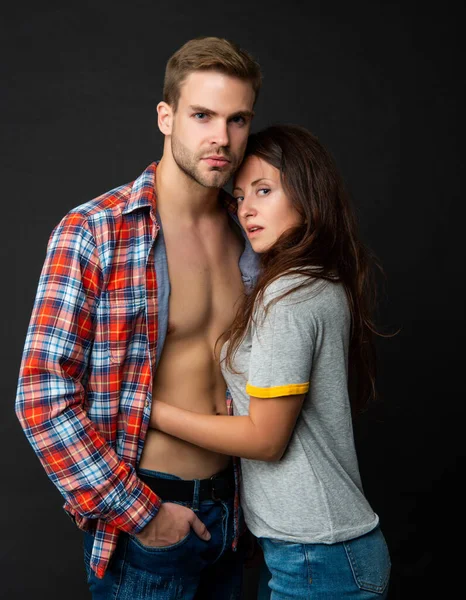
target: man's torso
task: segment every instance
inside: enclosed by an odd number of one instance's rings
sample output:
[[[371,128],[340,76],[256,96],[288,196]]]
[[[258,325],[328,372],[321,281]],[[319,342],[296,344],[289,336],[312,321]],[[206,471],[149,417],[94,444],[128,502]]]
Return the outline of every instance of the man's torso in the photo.
[[[218,355],[223,339],[216,343],[232,322],[243,291],[243,284],[238,264],[244,243],[223,211],[217,217],[205,219],[194,226],[186,226],[166,220],[162,223],[167,256],[170,285],[168,329],[161,357],[153,380],[153,402],[162,401],[190,410],[207,414],[226,414],[225,392],[226,388],[219,365]],[[229,457],[208,451],[153,429],[149,427],[139,467],[170,473],[186,479],[206,478],[223,469],[229,463]]]

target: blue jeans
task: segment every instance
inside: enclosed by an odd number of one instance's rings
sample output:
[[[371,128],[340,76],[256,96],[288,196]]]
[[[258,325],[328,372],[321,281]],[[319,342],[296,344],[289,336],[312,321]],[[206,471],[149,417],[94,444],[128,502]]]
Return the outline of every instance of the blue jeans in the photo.
[[[263,549],[265,561],[269,571],[268,576],[271,595],[267,596],[262,584],[259,589],[259,600],[265,600],[269,597],[273,600],[302,600],[306,599],[319,600],[381,600],[387,598],[391,564],[387,546],[380,528],[376,527],[373,531],[358,538],[335,544],[303,544],[283,542],[267,538],[259,538],[258,542]],[[267,570],[261,574],[261,584],[267,577]]]
[[[117,547],[103,579],[98,579],[89,566],[93,537],[90,533],[84,533],[84,553],[88,582],[93,600],[239,600],[241,595],[244,555],[243,544],[239,543],[237,551],[233,552],[231,548],[233,537],[233,497],[227,501],[207,500],[199,503],[196,494],[192,502],[177,502],[191,508],[197,507],[196,513],[211,534],[211,539],[207,542],[200,539],[191,528],[187,536],[176,543],[166,547],[146,547],[136,537],[122,533],[119,538]],[[144,474],[157,477],[180,479],[172,475],[141,469]]]

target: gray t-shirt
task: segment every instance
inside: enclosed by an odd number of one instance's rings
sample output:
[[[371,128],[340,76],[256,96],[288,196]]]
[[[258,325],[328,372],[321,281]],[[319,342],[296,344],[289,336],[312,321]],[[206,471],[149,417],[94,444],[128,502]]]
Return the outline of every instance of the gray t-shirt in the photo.
[[[222,360],[222,371],[233,398],[234,414],[247,416],[249,408],[249,396],[263,398],[306,393],[303,405],[287,449],[279,462],[269,462],[241,459],[242,475],[241,501],[247,525],[254,535],[301,543],[334,543],[357,537],[372,530],[378,523],[378,517],[372,510],[363,493],[354,444],[351,414],[347,388],[347,361],[351,319],[346,294],[341,284],[318,281],[301,288],[296,287],[307,278],[297,274],[288,274],[269,285],[264,294],[264,305],[291,289],[291,294],[273,304],[265,316],[262,305],[256,309],[253,322],[234,358],[233,365],[238,374],[229,371]],[[225,353],[225,345],[222,350],[222,359]]]

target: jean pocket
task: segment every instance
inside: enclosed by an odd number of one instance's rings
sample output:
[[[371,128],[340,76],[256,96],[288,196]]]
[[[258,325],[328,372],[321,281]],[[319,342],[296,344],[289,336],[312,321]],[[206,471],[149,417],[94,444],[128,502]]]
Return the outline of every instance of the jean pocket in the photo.
[[[129,541],[135,545],[141,550],[147,553],[156,553],[165,552],[178,549],[186,543],[194,533],[192,527],[185,536],[175,543],[167,546],[147,546],[142,543],[136,536],[132,535],[128,535]]]
[[[360,537],[343,543],[354,577],[356,583],[361,590],[369,591],[379,594],[383,594],[387,587],[389,580],[391,567],[391,563],[387,545],[381,530],[378,526],[376,529]]]

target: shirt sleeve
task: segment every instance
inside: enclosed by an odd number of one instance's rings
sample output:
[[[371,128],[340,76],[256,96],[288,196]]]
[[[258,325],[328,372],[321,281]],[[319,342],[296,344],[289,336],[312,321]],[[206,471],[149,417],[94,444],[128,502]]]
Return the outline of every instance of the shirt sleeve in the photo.
[[[294,292],[274,302],[265,310],[270,300],[274,300],[277,295],[269,292],[264,295],[264,303],[255,313],[251,334],[251,350],[248,379],[246,391],[251,397],[268,398],[308,393],[309,388],[313,352],[315,344],[315,328],[308,302],[302,300],[302,295]]]
[[[134,468],[122,460],[88,417],[84,407],[85,397],[84,381],[94,337],[95,306],[102,286],[102,274],[95,241],[82,214],[69,213],[53,232],[50,239],[27,335],[20,371],[16,402],[16,413],[28,439],[50,478],[73,509],[84,517],[102,519],[120,529],[132,533],[140,531],[157,513],[160,503],[158,496],[138,478]]]

